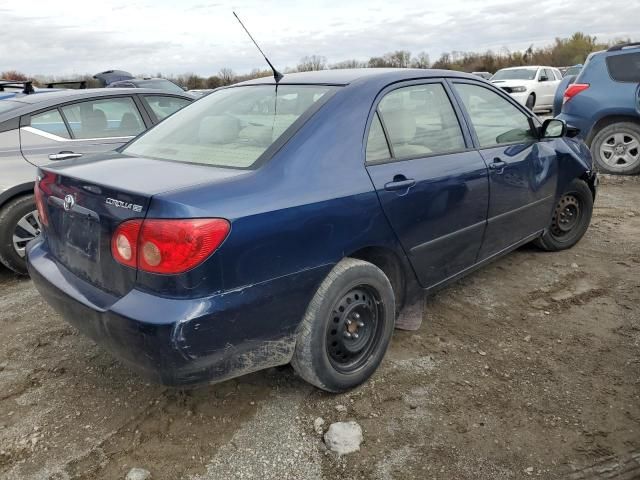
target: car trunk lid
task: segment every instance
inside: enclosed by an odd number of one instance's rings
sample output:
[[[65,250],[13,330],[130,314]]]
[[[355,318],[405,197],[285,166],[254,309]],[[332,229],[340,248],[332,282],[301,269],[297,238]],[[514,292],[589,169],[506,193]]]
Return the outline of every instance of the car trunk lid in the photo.
[[[111,239],[118,225],[126,220],[145,217],[152,197],[156,194],[242,174],[240,170],[219,169],[205,166],[114,155],[96,161],[64,162],[43,168],[41,172],[40,192],[47,216],[44,232],[50,254],[71,272],[101,289],[120,297],[133,288],[137,274],[136,269],[121,264],[115,261],[111,252]]]

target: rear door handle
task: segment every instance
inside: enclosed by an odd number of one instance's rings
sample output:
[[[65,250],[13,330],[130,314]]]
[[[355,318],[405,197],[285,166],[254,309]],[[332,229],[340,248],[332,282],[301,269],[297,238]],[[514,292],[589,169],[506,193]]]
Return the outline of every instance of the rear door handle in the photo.
[[[414,179],[408,179],[402,175],[396,175],[393,180],[394,181],[389,182],[384,185],[385,190],[389,191],[393,191],[404,190],[408,189],[415,185],[416,183]]]
[[[61,152],[57,154],[50,154],[49,157],[50,160],[62,160],[76,158],[80,157],[84,154],[79,153],[67,152]]]
[[[503,173],[504,169],[507,165],[507,163],[506,162],[501,160],[501,159],[497,157],[495,158],[494,158],[493,162],[489,164],[489,168],[498,171],[495,173],[499,174]]]

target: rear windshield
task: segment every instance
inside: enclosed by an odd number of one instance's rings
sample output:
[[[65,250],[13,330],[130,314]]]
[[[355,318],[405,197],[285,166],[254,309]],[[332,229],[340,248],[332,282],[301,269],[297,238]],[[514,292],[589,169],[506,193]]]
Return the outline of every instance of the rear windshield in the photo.
[[[515,69],[506,69],[500,70],[490,79],[493,80],[534,80],[538,69],[522,68],[517,68]]]
[[[607,57],[606,61],[609,72],[612,79],[619,82],[640,82],[640,53],[626,53]]]
[[[147,88],[164,90],[179,93],[184,93],[184,91],[181,87],[174,83],[168,80],[164,79],[152,79],[150,80],[136,80],[135,83],[139,88]]]
[[[280,85],[276,92],[275,85],[255,85],[218,90],[179,111],[128,145],[123,152],[130,155],[232,168],[252,168],[258,159],[289,127],[322,98],[337,88],[318,85]]]

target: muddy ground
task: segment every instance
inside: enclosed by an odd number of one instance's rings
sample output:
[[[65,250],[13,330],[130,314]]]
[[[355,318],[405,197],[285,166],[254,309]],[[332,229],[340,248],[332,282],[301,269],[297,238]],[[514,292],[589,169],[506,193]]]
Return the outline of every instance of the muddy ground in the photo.
[[[327,395],[306,385],[287,367],[260,372],[224,383],[190,390],[176,390],[146,383],[61,320],[41,299],[30,282],[0,270],[0,479],[123,479],[132,466],[149,469],[153,479],[317,478],[373,479],[640,478],[640,182],[601,185],[592,226],[583,240],[571,251],[552,254],[525,247],[429,298],[422,328],[416,333],[396,332],[380,371],[363,387],[344,395]],[[319,416],[327,422],[355,419],[365,431],[361,452],[338,458],[327,452],[312,423]]]

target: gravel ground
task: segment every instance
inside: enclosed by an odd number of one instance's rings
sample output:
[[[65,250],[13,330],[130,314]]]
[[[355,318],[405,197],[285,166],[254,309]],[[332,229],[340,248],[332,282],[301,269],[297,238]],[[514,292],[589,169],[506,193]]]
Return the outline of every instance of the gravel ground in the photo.
[[[289,367],[268,370],[223,383],[184,391],[148,384],[62,321],[41,299],[30,282],[0,269],[0,449],[0,479],[123,479],[133,466],[150,470],[152,479],[408,479],[599,478],[640,479],[640,182],[605,179],[598,196],[593,224],[580,244],[570,251],[550,254],[526,246],[428,299],[424,324],[418,332],[396,332],[389,352],[378,373],[367,384],[345,395],[331,395],[315,390],[297,378]],[[340,457],[327,450],[313,423],[317,417],[325,419],[324,432],[332,422],[355,420],[364,429],[361,451]]]

